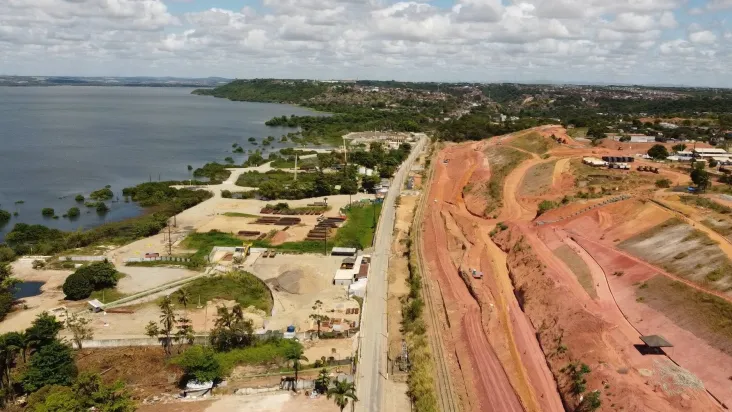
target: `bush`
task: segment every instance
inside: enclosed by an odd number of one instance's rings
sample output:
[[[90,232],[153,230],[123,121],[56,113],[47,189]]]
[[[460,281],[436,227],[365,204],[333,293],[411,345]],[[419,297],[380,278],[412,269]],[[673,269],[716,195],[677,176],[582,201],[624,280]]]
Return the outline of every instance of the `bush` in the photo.
[[[173,360],[173,363],[181,366],[184,370],[186,378],[195,380],[199,382],[215,382],[220,380],[223,374],[222,368],[212,348],[197,345],[188,349],[184,353]]]
[[[659,188],[669,188],[671,185],[671,181],[668,179],[667,179],[663,178],[665,179],[660,179],[656,181],[655,185]]]
[[[79,268],[75,273],[84,276],[96,290],[115,287],[120,276],[120,274],[111,263],[106,261],[102,262],[96,262]]]
[[[75,197],[75,201],[80,203],[85,201],[85,199],[83,195],[80,194]]]
[[[10,220],[11,216],[12,215],[8,212],[4,210],[0,209],[0,225],[2,225],[6,223]]]
[[[89,297],[94,290],[93,286],[87,277],[76,272],[67,277],[62,288],[67,299],[74,300],[81,300]]]
[[[43,208],[42,211],[42,215],[45,216],[54,216],[55,214],[55,212],[53,208]]]
[[[545,200],[538,204],[538,215],[540,215],[548,211],[557,207],[559,205],[555,202],[549,201],[550,200]]]
[[[94,191],[90,194],[89,198],[94,200],[101,201],[113,199],[114,195],[110,188],[112,186],[106,185],[105,188]]]
[[[656,144],[649,149],[647,153],[651,158],[659,160],[666,159],[669,155],[668,151],[665,146],[664,146],[660,144]]]
[[[105,214],[106,213],[110,210],[107,205],[103,202],[98,202],[96,205],[96,209],[97,213],[101,214]]]
[[[70,218],[74,218],[79,216],[80,214],[80,209],[77,207],[71,207],[67,212],[67,216]]]

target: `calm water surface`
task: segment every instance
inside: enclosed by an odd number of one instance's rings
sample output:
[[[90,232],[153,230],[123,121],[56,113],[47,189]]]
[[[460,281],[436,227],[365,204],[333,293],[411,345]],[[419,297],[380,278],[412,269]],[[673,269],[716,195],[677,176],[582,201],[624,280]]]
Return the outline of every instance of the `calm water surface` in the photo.
[[[232,154],[232,143],[239,143],[246,149],[264,148],[247,143],[249,137],[261,138],[271,135],[278,138],[292,129],[266,127],[263,122],[275,116],[313,113],[305,109],[286,105],[234,102],[189,94],[192,89],[170,88],[39,87],[0,88],[0,208],[20,214],[0,229],[0,240],[17,222],[38,223],[64,230],[87,228],[108,221],[117,221],[140,214],[140,208],[133,203],[107,202],[112,211],[103,216],[76,203],[73,197],[110,185],[120,199],[122,189],[152,179],[175,180],[188,178],[187,164],[197,168],[210,161],[223,162],[224,157],[231,156],[240,164],[247,156]],[[72,206],[80,206],[83,215],[73,221],[60,217]],[[60,219],[45,218],[40,214],[43,207],[53,207]],[[275,142],[267,150],[276,150],[284,146]]]

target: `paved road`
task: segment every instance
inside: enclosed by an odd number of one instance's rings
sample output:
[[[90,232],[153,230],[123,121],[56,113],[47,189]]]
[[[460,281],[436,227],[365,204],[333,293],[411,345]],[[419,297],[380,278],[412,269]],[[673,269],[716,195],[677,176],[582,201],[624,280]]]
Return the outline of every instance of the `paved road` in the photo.
[[[386,365],[387,335],[386,307],[388,276],[387,277],[388,262],[391,250],[393,232],[395,217],[395,201],[403,186],[409,170],[426,143],[428,138],[422,138],[415,146],[409,156],[396,173],[386,197],[384,201],[375,239],[371,267],[364,306],[364,314],[361,330],[360,355],[357,376],[357,395],[359,400],[356,404],[355,411],[377,412],[382,410],[383,402],[383,382],[387,378]]]

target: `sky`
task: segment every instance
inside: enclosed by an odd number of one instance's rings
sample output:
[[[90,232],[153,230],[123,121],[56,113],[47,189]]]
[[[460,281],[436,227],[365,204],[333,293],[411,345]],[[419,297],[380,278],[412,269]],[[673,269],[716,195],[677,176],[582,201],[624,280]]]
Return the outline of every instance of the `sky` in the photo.
[[[151,76],[254,78],[367,79],[425,81],[535,82],[649,84],[732,87],[732,0],[445,0],[421,1],[363,0],[0,0],[0,75]]]

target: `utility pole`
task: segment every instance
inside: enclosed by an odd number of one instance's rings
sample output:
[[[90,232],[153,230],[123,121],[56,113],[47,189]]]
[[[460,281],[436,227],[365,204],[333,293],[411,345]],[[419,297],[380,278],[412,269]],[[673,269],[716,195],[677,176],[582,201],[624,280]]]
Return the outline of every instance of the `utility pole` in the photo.
[[[172,245],[171,226],[169,221],[168,224],[168,256],[171,256],[172,254]]]
[[[295,154],[295,168],[294,179],[296,182],[297,178],[298,162],[298,156],[296,152]]]
[[[345,173],[347,178],[348,169],[347,150],[345,136],[343,139],[344,156],[345,164],[344,174]],[[349,193],[349,202],[348,207],[350,211],[350,209],[352,202],[352,195],[353,194]]]

